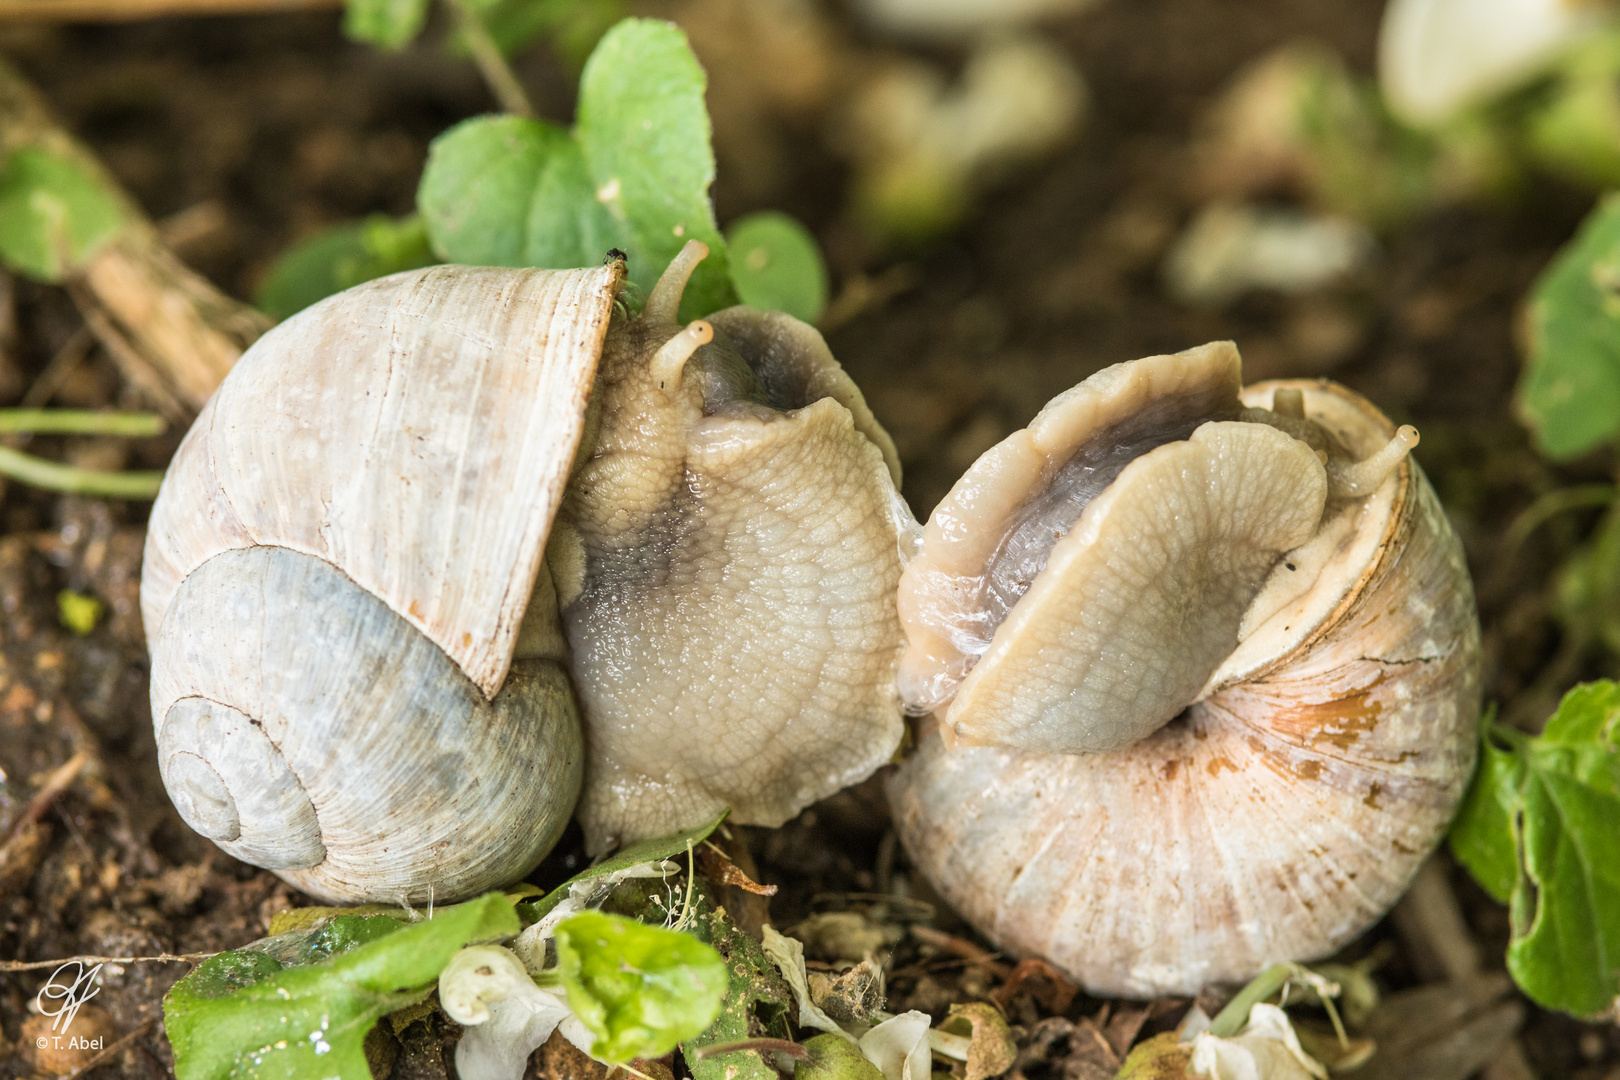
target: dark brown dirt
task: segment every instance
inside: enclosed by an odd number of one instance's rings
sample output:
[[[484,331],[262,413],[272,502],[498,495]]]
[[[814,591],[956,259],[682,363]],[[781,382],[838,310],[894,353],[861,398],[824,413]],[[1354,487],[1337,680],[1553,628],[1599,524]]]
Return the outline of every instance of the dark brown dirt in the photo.
[[[1515,208],[1439,211],[1385,237],[1375,266],[1351,281],[1303,296],[1254,295],[1219,313],[1188,309],[1166,296],[1157,271],[1167,247],[1194,210],[1187,151],[1199,112],[1241,64],[1301,35],[1328,41],[1360,71],[1370,70],[1380,0],[1116,0],[1050,29],[1082,67],[1094,98],[1088,125],[1072,146],[986,197],[959,234],[924,250],[886,254],[858,234],[841,212],[845,167],[819,144],[824,116],[777,117],[765,136],[794,148],[766,177],[725,166],[741,143],[721,129],[720,220],[766,205],[788,209],[814,226],[829,253],[835,286],[861,276],[910,284],[831,332],[829,340],[899,444],[907,474],[905,494],[923,517],[976,455],[1025,422],[1050,397],[1107,364],[1225,337],[1240,343],[1250,378],[1328,374],[1423,430],[1418,453],[1462,536],[1476,577],[1488,656],[1488,694],[1514,722],[1533,727],[1575,679],[1613,672],[1613,658],[1566,649],[1549,600],[1552,575],[1596,513],[1566,514],[1513,554],[1503,547],[1508,524],[1537,496],[1564,484],[1613,475],[1608,456],[1557,469],[1533,454],[1510,406],[1519,367],[1513,324],[1526,289],[1590,204],[1590,196],[1546,185]],[[0,506],[0,843],[47,774],[82,750],[88,763],[0,870],[0,959],[204,952],[261,936],[272,912],[301,901],[271,876],[225,858],[178,821],[157,781],[136,596],[144,507],[52,496],[10,485]],[[278,252],[316,227],[372,212],[408,212],[429,139],[455,121],[494,107],[471,66],[425,44],[391,56],[342,41],[333,15],[156,21],[115,27],[4,27],[0,42],[171,236],[183,257],[229,291],[246,298]],[[878,925],[904,925],[927,914],[922,887],[910,882],[911,905],[852,894],[893,894],[906,873],[876,787],[868,784],[807,812],[781,831],[749,831],[763,879],[783,885],[771,912],[784,927],[829,910],[862,910]],[[1023,1032],[1020,1072],[1030,1080],[1099,1077],[1127,1024],[1147,1035],[1174,1022],[1185,1002],[1125,1011],[1080,997],[1051,1019],[1053,1000],[1038,978],[1005,1002]],[[14,402],[83,325],[62,291],[16,281],[0,318],[0,405]],[[894,959],[890,1007],[941,1011],[952,1001],[993,996],[1011,968],[908,940]],[[1540,1076],[1597,1080],[1620,1072],[1620,1048],[1611,1031],[1532,1010],[1521,1043]],[[183,963],[108,966],[99,1000],[120,1035],[143,1028]],[[0,974],[0,1077],[27,1076],[32,1067],[11,1052],[45,972]],[[52,402],[65,405],[133,404],[107,358],[94,348]],[[574,73],[539,50],[519,66],[544,116],[568,117]],[[1411,986],[1427,977],[1391,929],[1381,926],[1349,952],[1383,959],[1376,973],[1387,989]],[[1493,964],[1507,941],[1506,915],[1458,872],[1452,879]],[[107,1063],[108,1073],[166,1076],[171,1059],[152,1027]],[[96,594],[110,615],[83,639],[60,628],[55,595],[65,587]],[[442,1076],[442,1042],[415,1029],[400,1069]],[[577,838],[537,871],[535,881],[559,881],[578,857]],[[43,454],[117,455],[101,445],[38,439]],[[135,448],[129,464],[162,465],[172,439]],[[843,29],[844,48],[874,48],[860,32]],[[942,910],[932,926],[971,938]]]

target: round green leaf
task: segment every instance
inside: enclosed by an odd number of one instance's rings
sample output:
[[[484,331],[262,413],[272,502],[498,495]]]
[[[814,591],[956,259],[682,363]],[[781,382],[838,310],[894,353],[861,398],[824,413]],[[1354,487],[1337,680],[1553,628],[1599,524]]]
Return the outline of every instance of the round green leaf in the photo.
[[[652,926],[631,919],[592,911],[565,920],[556,929],[558,967],[571,1009],[596,1038],[590,1053],[601,1060],[622,1065],[638,1058],[657,1058],[673,1049],[677,1043],[701,1034],[719,1015],[729,979],[725,963],[714,949],[689,935]]]
[[[328,296],[377,277],[430,265],[435,261],[422,219],[415,216],[397,220],[378,214],[359,222],[343,223],[317,233],[290,248],[274,264],[259,291],[256,302],[260,309],[279,321]]]
[[[1610,196],[1590,215],[1575,238],[1545,271],[1532,292],[1530,304],[1530,360],[1519,387],[1519,410],[1545,453],[1557,459],[1573,458],[1620,435],[1620,197]]]
[[[26,147],[13,152],[0,170],[0,256],[10,268],[38,280],[53,282],[84,261],[122,226],[125,218],[116,197],[78,163],[35,147]]]
[[[827,294],[827,273],[816,241],[807,229],[790,216],[779,212],[763,212],[746,216],[733,224],[727,238],[732,279],[742,303],[766,310],[780,310],[808,323],[814,323],[824,310]]]

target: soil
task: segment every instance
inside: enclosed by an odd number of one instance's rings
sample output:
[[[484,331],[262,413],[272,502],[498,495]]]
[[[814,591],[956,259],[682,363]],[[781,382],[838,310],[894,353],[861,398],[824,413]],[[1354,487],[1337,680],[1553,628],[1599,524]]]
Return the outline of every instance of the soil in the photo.
[[[923,518],[977,454],[1025,423],[1048,398],[1108,364],[1227,337],[1239,342],[1248,378],[1331,375],[1423,432],[1418,457],[1462,536],[1477,586],[1487,657],[1487,695],[1511,722],[1533,730],[1574,680],[1612,673],[1614,659],[1570,640],[1553,615],[1555,571],[1593,524],[1596,510],[1563,515],[1510,551],[1508,527],[1535,498],[1558,487],[1614,475],[1608,455],[1557,468],[1534,454],[1511,406],[1521,358],[1514,331],[1526,289],[1591,205],[1591,195],[1545,183],[1512,207],[1441,209],[1382,235],[1374,264],[1346,281],[1302,295],[1253,294],[1222,310],[1197,310],[1170,299],[1158,273],[1166,250],[1197,207],[1188,158],[1200,115],[1242,64],[1301,36],[1328,42],[1358,71],[1370,72],[1380,0],[1115,0],[1046,28],[1086,75],[1092,103],[1084,130],[1070,145],[984,195],[959,231],[922,249],[886,249],[861,235],[843,208],[848,169],[828,148],[826,110],[784,108],[730,127],[716,108],[721,168],[714,195],[722,222],[759,207],[785,208],[813,226],[828,253],[835,289],[864,282],[875,298],[827,336],[901,449],[909,502]],[[145,506],[56,496],[10,484],[0,505],[0,838],[14,837],[0,866],[0,958],[37,961],[74,955],[137,956],[210,952],[261,937],[273,912],[307,902],[269,874],[233,861],[187,830],[171,808],[157,776],[136,594]],[[190,265],[244,299],[285,246],[319,226],[375,212],[408,213],[429,140],[453,122],[494,108],[473,67],[428,42],[391,55],[345,42],[335,13],[149,21],[115,26],[0,26],[0,50],[21,66],[155,219]],[[944,1009],[1006,988],[1012,965],[973,956],[970,933],[910,878],[877,787],[870,783],[809,810],[781,830],[745,830],[763,880],[781,885],[770,913],[785,928],[825,911],[854,911],[879,930],[931,917],[935,943],[908,935],[891,960],[890,1008]],[[1021,1034],[1020,1072],[1030,1080],[1111,1076],[1090,1035],[1115,1049],[1178,1020],[1186,1001],[1121,1006],[1060,994],[1038,973],[1003,999]],[[55,354],[80,347],[82,321],[64,291],[15,280],[0,299],[0,405],[16,402]],[[173,1063],[156,1021],[162,992],[188,968],[175,962],[107,965],[97,1003],[125,1044],[103,1064],[104,1075],[167,1076]],[[1518,1041],[1537,1076],[1589,1080],[1620,1075],[1620,1041],[1611,1029],[1528,1008]],[[1435,981],[1432,963],[1386,920],[1346,953],[1369,961],[1387,993]],[[0,974],[0,1078],[32,1074],[21,1027],[47,971]],[[95,346],[51,400],[55,405],[139,405]],[[1497,971],[1507,936],[1506,914],[1440,855],[1474,936]],[[568,118],[575,70],[540,48],[517,65],[543,116]],[[92,441],[35,439],[38,453],[161,468],[173,437],[122,450]],[[56,596],[65,588],[96,595],[108,615],[83,638],[61,627]],[[396,1074],[442,1075],[443,1039],[415,1031]],[[29,825],[24,809],[50,773],[82,751],[86,760],[67,789]],[[838,11],[829,47],[856,55],[892,49]],[[532,879],[550,885],[580,864],[573,833]],[[551,1051],[530,1068],[556,1078],[590,1071]],[[949,67],[962,59],[950,46],[914,49]],[[655,10],[698,19],[706,6],[695,2]]]

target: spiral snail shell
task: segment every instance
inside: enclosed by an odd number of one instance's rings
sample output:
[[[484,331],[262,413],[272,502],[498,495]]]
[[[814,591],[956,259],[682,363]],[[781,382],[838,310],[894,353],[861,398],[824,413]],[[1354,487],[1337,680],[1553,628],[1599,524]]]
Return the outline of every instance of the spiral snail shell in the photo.
[[[266,335],[239,362],[183,441],[152,512],[141,601],[153,659],[151,697],[163,778],[184,820],[228,851],[328,900],[450,900],[522,877],[554,843],[577,803],[591,850],[699,824],[727,805],[741,822],[775,824],[886,762],[904,730],[893,678],[902,643],[892,600],[899,574],[898,468],[892,445],[814,330],[784,315],[735,307],[681,328],[674,317],[689,274],[708,249],[689,242],[632,319],[619,302],[623,260],[585,271],[436,267],[369,282],[307,309]]]
[[[1013,954],[1044,956],[1095,993],[1130,996],[1192,993],[1211,981],[1244,981],[1275,960],[1320,958],[1362,931],[1391,906],[1441,837],[1472,770],[1480,693],[1479,629],[1463,555],[1430,486],[1407,452],[1417,439],[1349,390],[1325,381],[1272,382],[1242,389],[1236,347],[1219,344],[1107,368],[1054,401],[1031,424],[982,456],[928,520],[921,553],[907,565],[899,598],[909,644],[899,677],[909,708],[934,713],[934,729],[888,782],[899,834],[914,864],[968,920]]]

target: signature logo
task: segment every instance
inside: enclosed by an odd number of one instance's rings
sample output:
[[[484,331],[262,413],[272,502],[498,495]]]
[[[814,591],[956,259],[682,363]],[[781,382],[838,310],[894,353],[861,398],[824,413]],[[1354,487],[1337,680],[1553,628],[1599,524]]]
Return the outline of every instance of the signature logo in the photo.
[[[55,970],[36,996],[35,1004],[40,1016],[54,1018],[50,1031],[65,1033],[84,1004],[99,993],[102,987],[95,982],[103,966],[99,963],[87,968],[79,961],[69,961]],[[42,1037],[40,1041],[42,1047],[46,1040]]]

